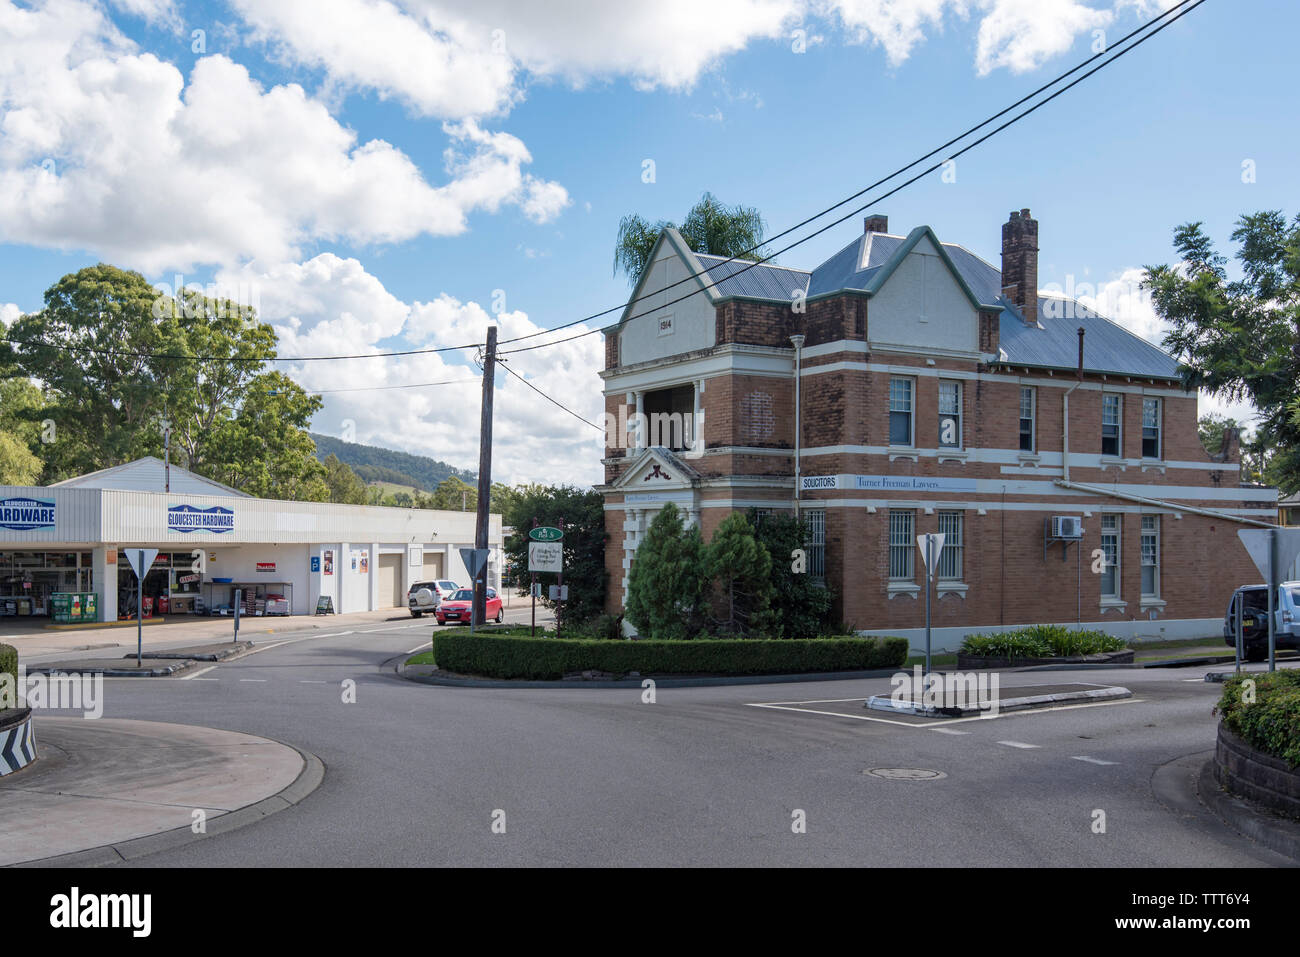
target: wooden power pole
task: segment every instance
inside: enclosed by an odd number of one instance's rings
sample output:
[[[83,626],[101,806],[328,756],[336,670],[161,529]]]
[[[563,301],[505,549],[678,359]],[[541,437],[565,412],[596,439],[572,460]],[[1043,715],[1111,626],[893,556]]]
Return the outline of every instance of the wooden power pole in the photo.
[[[489,548],[489,529],[494,378],[498,330],[495,325],[490,325],[487,332],[487,341],[483,367],[482,395],[475,548],[480,550]],[[482,625],[486,620],[487,561],[485,559],[474,578],[474,598],[472,612],[472,620]]]

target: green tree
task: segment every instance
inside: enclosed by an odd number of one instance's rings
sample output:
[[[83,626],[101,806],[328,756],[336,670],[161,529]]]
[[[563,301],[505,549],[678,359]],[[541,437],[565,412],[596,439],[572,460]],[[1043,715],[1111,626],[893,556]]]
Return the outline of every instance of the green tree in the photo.
[[[516,487],[513,498],[508,498],[498,507],[495,490],[491,509],[502,514],[504,526],[514,529],[504,542],[508,575],[502,583],[526,595],[531,579],[528,569],[528,550],[529,532],[535,520],[539,526],[564,527],[563,556],[565,582],[569,587],[569,599],[560,609],[564,617],[562,626],[586,623],[604,612],[608,579],[605,563],[605,538],[604,496],[595,491],[568,486],[525,485]],[[541,602],[546,608],[556,609],[544,588]],[[549,584],[553,576],[544,574],[539,577]]]
[[[0,485],[16,485],[23,486],[36,484],[42,470],[42,463],[20,439],[8,432],[0,431]]]
[[[741,637],[772,636],[778,620],[770,607],[776,595],[771,581],[772,559],[767,550],[755,537],[753,528],[743,512],[732,512],[717,528],[706,550],[706,574],[710,580],[714,599],[713,622],[720,633]]]
[[[329,490],[329,501],[335,503],[363,505],[367,503],[367,489],[365,485],[351,468],[342,462],[335,455],[331,454],[322,461],[325,471],[324,480]]]
[[[704,592],[707,579],[704,566],[705,548],[698,527],[685,528],[680,510],[671,502],[666,504],[654,519],[637,549],[629,577],[625,616],[642,635],[657,639],[684,639],[697,637],[703,630],[706,615]]]
[[[279,371],[262,374],[251,384],[243,403],[233,414],[216,425],[213,436],[208,440],[211,451],[209,462],[201,468],[203,474],[255,496],[286,500],[329,501],[330,490],[325,480],[326,468],[315,456],[315,445],[305,427],[322,404],[321,397],[309,394]]]
[[[20,373],[43,383],[51,400],[46,416],[54,421],[55,441],[47,445],[45,481],[53,481],[119,464],[156,450],[157,433],[151,424],[163,408],[159,369],[148,354],[159,350],[163,339],[153,314],[153,304],[160,296],[142,275],[101,264],[64,276],[45,292],[43,310],[20,317],[11,325],[12,358]]]
[[[774,608],[777,618],[774,633],[785,638],[810,638],[827,634],[831,627],[832,595],[828,588],[814,580],[805,572],[795,571],[795,551],[804,548],[808,536],[804,525],[792,516],[776,514],[759,515],[751,511],[756,537],[771,556],[771,582],[777,598]]]
[[[1185,388],[1201,388],[1233,400],[1249,399],[1261,415],[1254,442],[1274,452],[1265,472],[1287,495],[1300,489],[1300,215],[1288,221],[1281,211],[1265,211],[1240,217],[1230,238],[1239,245],[1236,255],[1242,278],[1228,280],[1225,259],[1196,222],[1184,224],[1174,231],[1174,245],[1180,257],[1180,264],[1147,267],[1144,286],[1151,291],[1156,312],[1172,326],[1163,343],[1180,360]]]
[[[477,507],[477,489],[453,474],[440,482],[430,498],[428,508],[460,511],[475,511]]]
[[[693,252],[745,259],[753,261],[764,258],[768,251],[762,244],[767,226],[757,208],[738,205],[728,207],[707,191],[689,211],[678,229],[687,245]],[[653,224],[637,214],[628,214],[620,220],[615,248],[614,267],[615,275],[621,270],[626,274],[631,285],[635,285],[645,268],[656,241],[663,230],[674,226],[672,222],[661,220]]]

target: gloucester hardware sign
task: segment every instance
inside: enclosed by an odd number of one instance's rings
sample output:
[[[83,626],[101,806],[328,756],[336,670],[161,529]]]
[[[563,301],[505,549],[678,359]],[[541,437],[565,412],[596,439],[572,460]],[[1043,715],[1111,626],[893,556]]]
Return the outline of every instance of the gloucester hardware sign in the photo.
[[[0,501],[0,528],[18,531],[28,531],[41,529],[54,528],[56,524],[56,503],[50,500],[27,498],[7,498]]]
[[[212,533],[221,533],[233,531],[234,526],[234,513],[232,509],[216,506],[204,510],[187,504],[169,506],[167,513],[167,527],[169,531],[189,533],[198,531]]]

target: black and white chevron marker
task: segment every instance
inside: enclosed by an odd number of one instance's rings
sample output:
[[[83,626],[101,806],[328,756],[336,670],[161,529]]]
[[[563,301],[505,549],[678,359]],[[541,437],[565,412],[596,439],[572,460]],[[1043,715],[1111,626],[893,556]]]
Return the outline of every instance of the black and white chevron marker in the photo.
[[[0,776],[21,769],[36,759],[36,746],[32,716],[29,710],[26,717],[17,723],[0,730]]]

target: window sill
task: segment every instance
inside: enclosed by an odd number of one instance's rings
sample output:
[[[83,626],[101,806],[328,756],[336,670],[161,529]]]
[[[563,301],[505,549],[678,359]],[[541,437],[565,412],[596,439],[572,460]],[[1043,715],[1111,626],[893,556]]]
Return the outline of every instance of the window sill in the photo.
[[[1021,465],[1036,466],[1041,462],[1041,454],[1021,451],[1017,456],[1017,460]]]
[[[968,450],[939,448],[937,455],[937,459],[940,464],[946,461],[952,461],[965,464],[970,454]]]
[[[899,459],[909,459],[914,462],[919,462],[919,452],[912,447],[896,446],[888,446],[889,460],[891,463]]]
[[[936,591],[940,599],[948,594],[956,594],[964,600],[969,587],[967,583],[953,580],[955,581],[941,581],[936,584]]]
[[[1102,598],[1100,602],[1100,611],[1103,615],[1107,610],[1114,609],[1118,611],[1122,614],[1127,607],[1128,602],[1120,599],[1106,598]]]
[[[887,592],[890,599],[902,595],[916,599],[921,588],[915,582],[899,582],[890,582],[887,586]]]
[[[1151,609],[1164,609],[1166,605],[1166,601],[1157,597],[1149,597],[1145,596],[1140,599],[1140,609],[1144,611]]]
[[[1129,461],[1122,457],[1116,456],[1106,456],[1104,455],[1100,457],[1099,467],[1103,469],[1110,467],[1117,467],[1122,471],[1126,471]]]
[[[1164,461],[1156,459],[1142,459],[1140,464],[1141,472],[1157,471],[1164,475],[1167,470],[1167,466]]]

